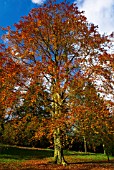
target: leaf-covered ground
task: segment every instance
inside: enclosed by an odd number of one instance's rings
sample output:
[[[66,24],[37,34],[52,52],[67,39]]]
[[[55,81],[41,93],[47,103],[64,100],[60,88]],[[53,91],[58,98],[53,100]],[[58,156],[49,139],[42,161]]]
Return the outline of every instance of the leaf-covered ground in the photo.
[[[26,161],[22,163],[0,163],[0,170],[41,170],[39,169],[43,170],[47,169],[48,170],[70,170],[68,169],[75,170],[114,170],[114,162],[109,163],[105,162],[101,163],[103,162],[93,163],[94,162],[82,163],[81,162],[75,163],[77,162],[71,163],[69,164],[65,167],[61,165],[56,165],[48,163],[48,161],[46,160],[29,160],[27,161]]]

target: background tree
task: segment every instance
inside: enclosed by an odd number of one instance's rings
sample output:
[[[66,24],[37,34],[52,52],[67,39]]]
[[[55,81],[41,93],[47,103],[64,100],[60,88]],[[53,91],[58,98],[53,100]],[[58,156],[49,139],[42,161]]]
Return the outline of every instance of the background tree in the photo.
[[[108,144],[108,139],[110,142],[109,136],[113,136],[111,121],[112,119],[111,113],[112,114],[108,109],[102,98],[100,98],[94,86],[89,82],[87,83],[86,81],[86,86],[83,88],[82,93],[77,93],[75,94],[75,89],[73,89],[74,93],[76,97],[76,98],[80,99],[80,103],[76,103],[74,108],[76,109],[75,113],[78,109],[79,107],[80,111],[80,112],[76,114],[76,122],[74,125],[74,132],[80,136],[82,136],[88,145],[93,145],[95,149],[95,146],[99,146],[100,144],[104,145],[102,144],[107,141]],[[81,108],[80,106],[81,103]]]
[[[43,100],[42,94],[38,94],[37,97],[36,102],[32,103],[32,105],[31,105],[28,103],[31,99],[32,101],[32,94],[34,95],[35,92],[33,87],[29,86],[27,91],[26,94],[26,99],[19,104],[16,105],[15,108],[14,112],[12,112],[12,118],[5,123],[4,131],[5,131],[3,135],[3,139],[5,143],[15,144],[23,146],[38,146],[38,140],[39,139],[35,138],[35,133],[38,131],[42,117],[46,117],[50,115],[49,114],[45,109],[44,98]],[[31,96],[29,95],[28,97],[30,98],[27,98],[27,93],[29,93],[29,90],[32,91]],[[47,142],[47,143],[49,147],[49,142]],[[46,96],[46,92],[44,92],[45,94]],[[42,146],[44,145],[39,144]]]
[[[16,80],[14,79],[12,79],[12,77],[16,77],[16,73],[17,75],[19,65],[12,60],[13,59],[8,56],[6,52],[4,54],[5,48],[6,47],[2,44],[0,44],[0,119],[1,131],[5,130],[4,129],[4,122],[9,119],[9,115],[10,115],[11,108],[17,97],[15,96],[18,95],[14,93],[14,84],[16,84]]]
[[[8,45],[6,52],[12,59],[21,63],[23,69],[21,69],[22,75],[23,76],[19,76],[18,82],[20,83],[20,87],[22,87],[21,82],[26,86],[26,91],[23,95],[23,100],[28,100],[28,104],[34,107],[34,103],[36,103],[37,95],[40,94],[43,96],[43,100],[44,106],[48,114],[45,118],[44,113],[41,119],[38,118],[38,122],[40,126],[37,133],[36,132],[36,137],[40,137],[48,133],[48,136],[54,138],[54,163],[65,164],[63,153],[64,134],[68,133],[71,129],[76,120],[76,115],[80,115],[79,118],[84,112],[89,114],[92,109],[92,113],[95,113],[96,106],[97,105],[92,105],[92,107],[86,107],[82,104],[78,98],[74,97],[74,95],[83,93],[83,88],[80,88],[85,86],[87,79],[94,84],[99,75],[105,75],[107,82],[110,82],[110,78],[111,70],[104,70],[103,64],[105,60],[111,61],[110,55],[107,54],[106,49],[108,42],[107,37],[100,35],[97,30],[97,27],[92,24],[88,24],[87,20],[83,13],[79,11],[75,4],[70,4],[66,2],[56,3],[56,1],[49,1],[41,7],[34,9],[30,12],[28,16],[22,18],[22,19],[19,23],[15,24],[15,30],[7,29],[8,34],[3,37],[8,38]],[[34,93],[27,87],[34,87]],[[98,126],[97,122],[94,122],[96,127]],[[100,115],[99,110],[96,110]],[[71,89],[75,89],[75,94],[73,90]],[[15,90],[15,95],[17,92]],[[48,95],[45,93],[48,92]]]

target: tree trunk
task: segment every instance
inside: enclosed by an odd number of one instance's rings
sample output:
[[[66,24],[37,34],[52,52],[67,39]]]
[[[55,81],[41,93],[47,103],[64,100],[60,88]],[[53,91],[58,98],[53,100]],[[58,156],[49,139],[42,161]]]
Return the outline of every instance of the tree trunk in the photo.
[[[87,143],[85,137],[86,136],[83,137],[84,141],[84,150],[86,154],[87,152]]]
[[[61,138],[61,134],[60,129],[58,126],[54,131],[54,135],[53,133],[54,137],[54,162],[55,164],[59,164],[66,165],[67,164],[64,158],[63,153],[63,148]],[[59,94],[60,93],[55,92],[52,97],[53,100],[52,105],[53,110],[52,113],[52,117],[56,117],[61,116],[61,111],[60,107],[62,104],[62,100]]]
[[[103,144],[104,154],[106,154],[108,161],[109,163],[110,159],[109,157],[110,153],[110,142],[109,145],[107,145]]]
[[[103,146],[104,154],[106,154],[105,147],[104,143]]]
[[[58,127],[54,132],[54,163],[59,164],[66,165],[67,164],[64,158],[62,145],[60,135],[60,130]]]

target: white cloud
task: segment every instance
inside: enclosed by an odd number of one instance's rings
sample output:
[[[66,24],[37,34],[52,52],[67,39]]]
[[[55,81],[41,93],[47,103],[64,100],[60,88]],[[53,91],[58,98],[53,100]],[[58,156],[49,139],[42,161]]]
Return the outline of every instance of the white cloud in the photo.
[[[32,2],[36,4],[40,4],[44,3],[45,0],[32,0]]]
[[[79,0],[75,1],[77,4],[80,10],[83,11],[81,10],[85,11],[85,16],[86,16],[88,21],[94,23],[96,25],[98,25],[99,29],[98,29],[100,33],[104,33],[111,34],[114,30],[114,0]]]

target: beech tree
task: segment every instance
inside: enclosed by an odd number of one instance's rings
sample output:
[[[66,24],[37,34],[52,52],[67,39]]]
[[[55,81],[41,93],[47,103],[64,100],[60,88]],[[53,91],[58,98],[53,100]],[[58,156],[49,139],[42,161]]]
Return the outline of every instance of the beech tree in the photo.
[[[88,111],[89,107],[84,107],[82,100],[79,99],[78,94],[82,96],[84,88],[88,82],[92,83],[96,88],[96,83],[99,74],[105,77],[107,82],[107,89],[110,84],[111,78],[111,69],[104,69],[104,64],[110,64],[112,61],[112,56],[107,53],[109,39],[105,36],[101,36],[97,30],[97,26],[88,23],[84,13],[79,11],[76,5],[65,2],[57,3],[56,1],[50,0],[42,6],[31,11],[28,16],[23,17],[15,26],[15,30],[11,30],[9,27],[7,28],[8,34],[3,36],[8,39],[6,53],[11,57],[13,61],[20,63],[22,76],[22,80],[19,75],[18,83],[20,81],[19,87],[23,87],[25,92],[21,93],[23,100],[27,100],[29,106],[35,107],[38,94],[42,94],[43,104],[42,109],[45,108],[47,112],[47,116],[42,115],[42,118],[38,118],[38,131],[36,134],[36,138],[48,134],[49,137],[53,137],[54,141],[54,162],[60,164],[65,164],[66,162],[63,155],[64,135],[69,132],[76,121],[76,115],[80,117],[83,113]],[[100,115],[99,110],[95,109],[96,105],[92,105],[91,109],[92,109]],[[95,126],[99,125],[95,122]],[[107,111],[102,113],[107,114]]]

